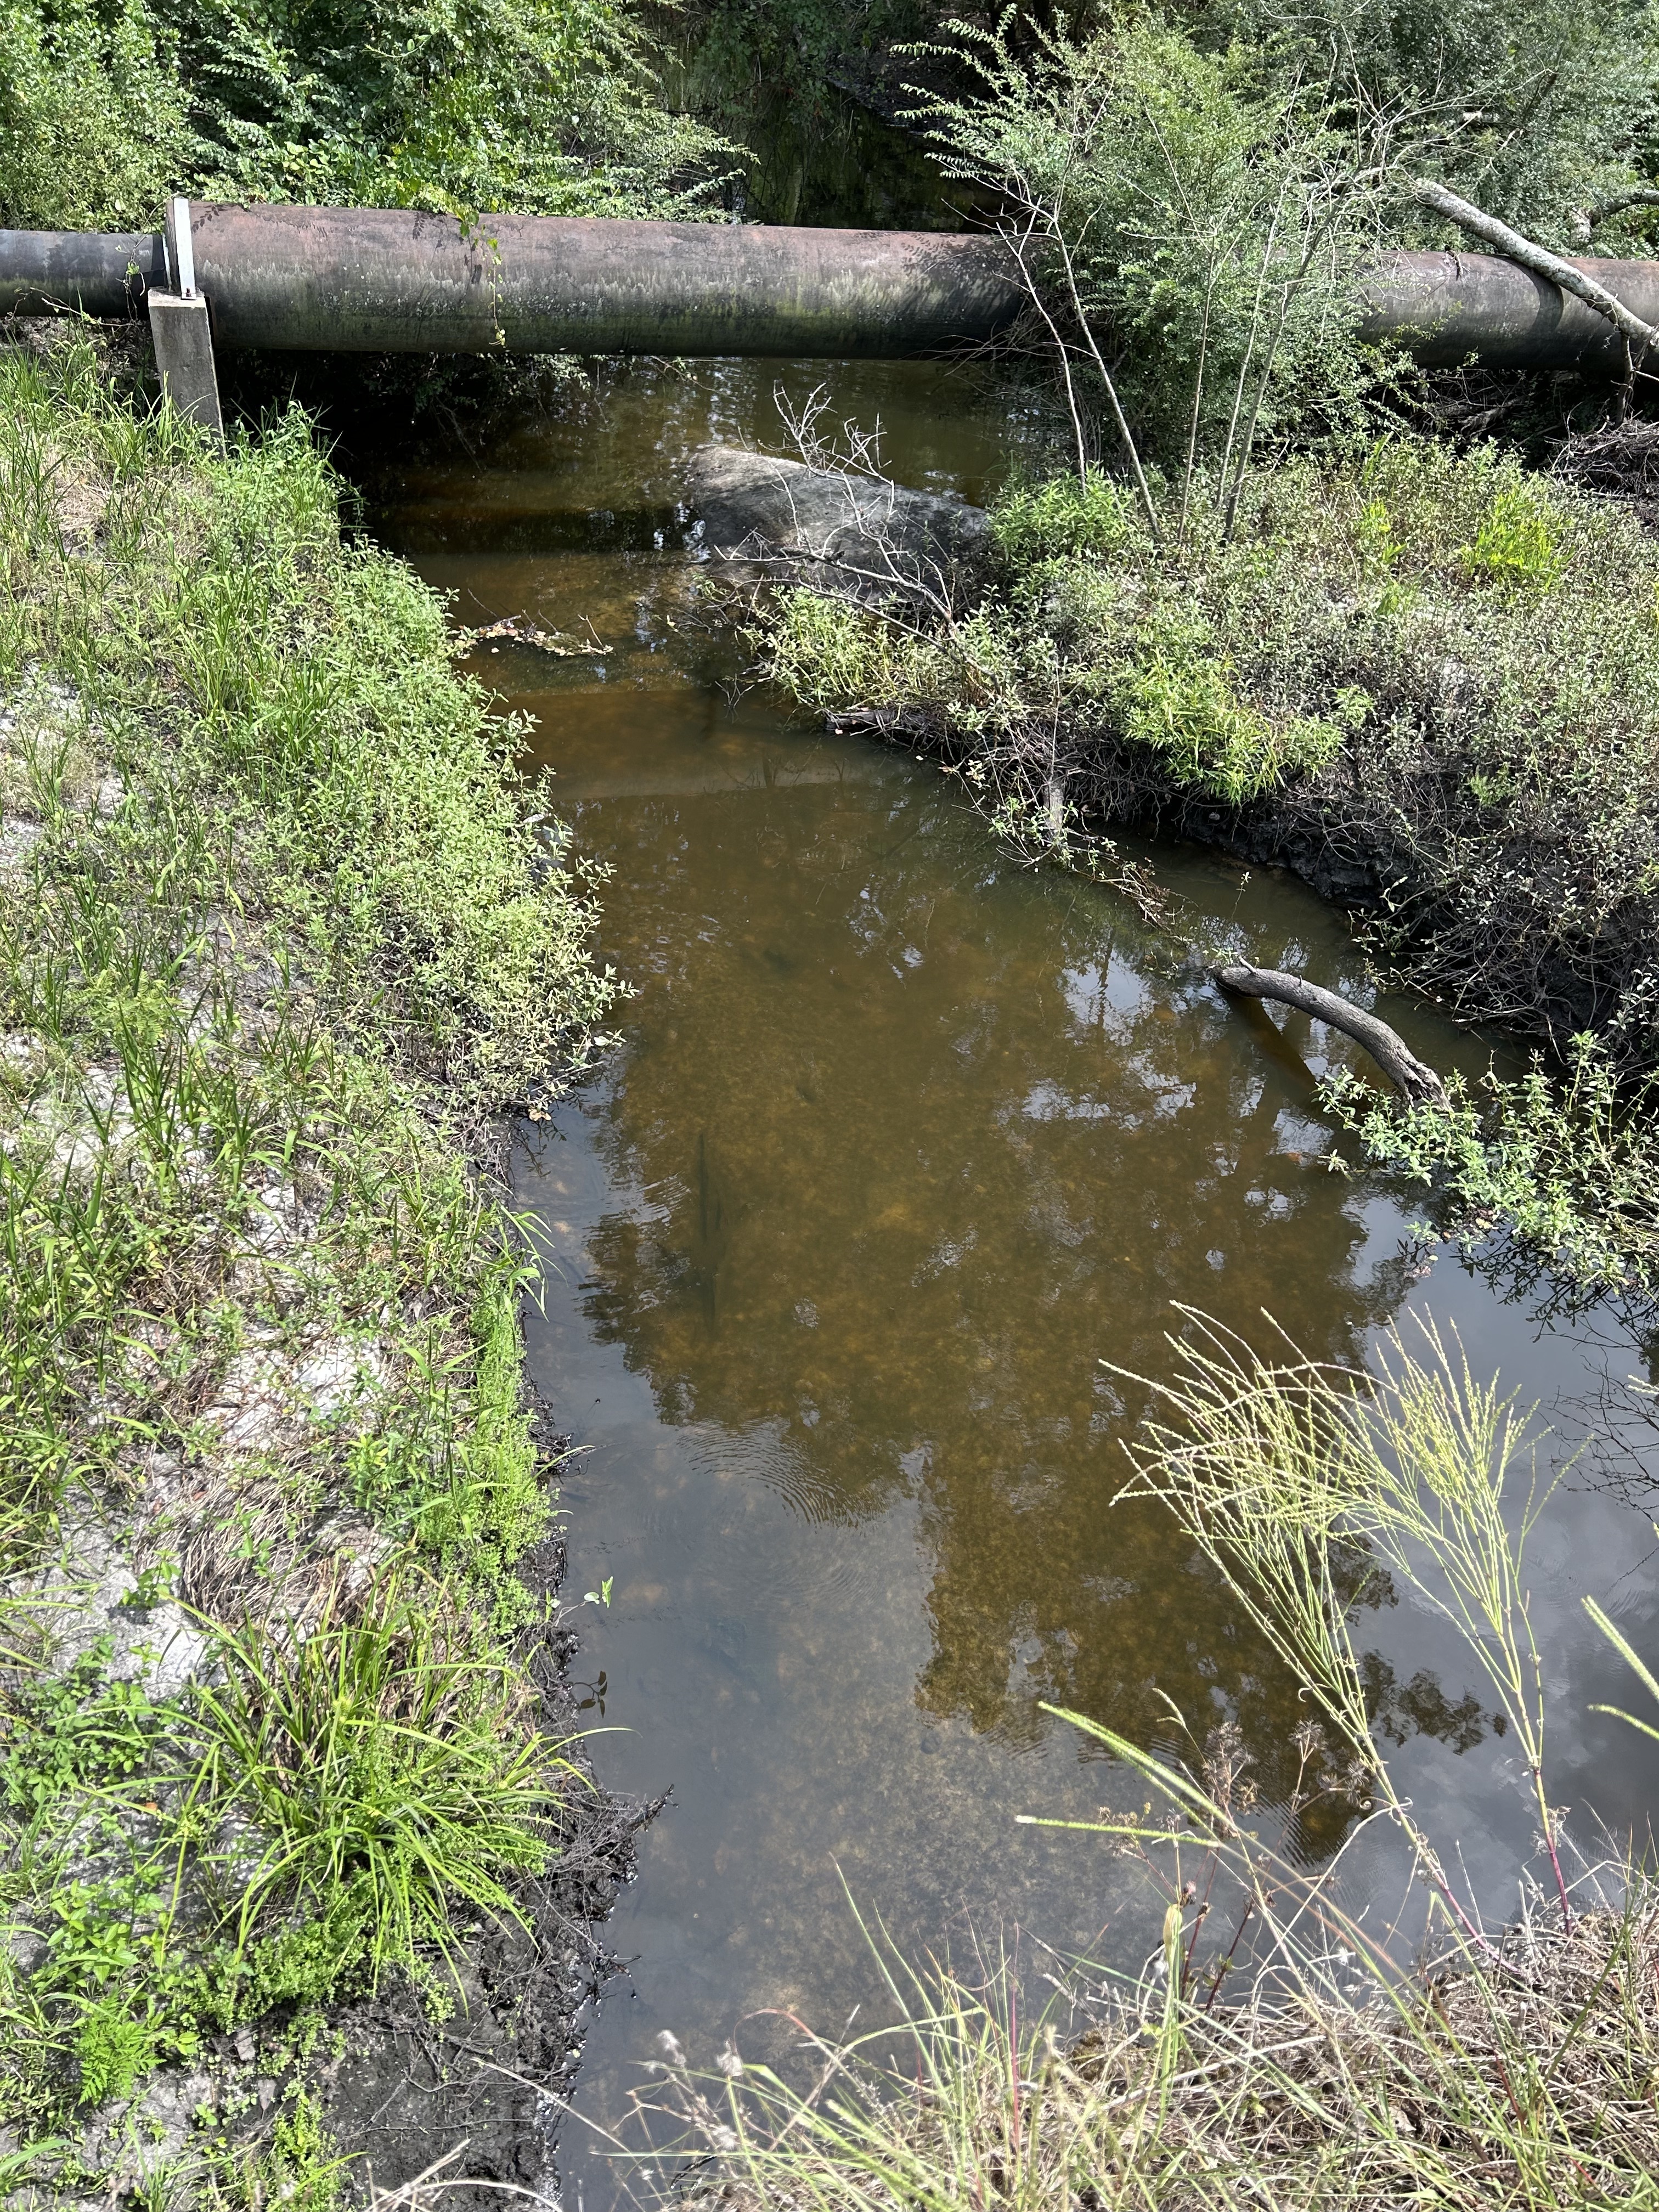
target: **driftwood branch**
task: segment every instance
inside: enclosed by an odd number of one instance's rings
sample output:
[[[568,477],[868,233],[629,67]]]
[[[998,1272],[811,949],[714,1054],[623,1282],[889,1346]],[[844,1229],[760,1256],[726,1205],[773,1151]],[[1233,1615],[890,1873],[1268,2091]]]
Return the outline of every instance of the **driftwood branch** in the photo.
[[[1606,287],[1574,264],[1540,246],[1439,184],[1418,179],[1412,186],[1419,203],[1449,220],[1505,257],[1576,296],[1611,321],[1638,355],[1659,343],[1659,331],[1637,316]]]
[[[1212,978],[1230,993],[1285,1003],[1340,1030],[1368,1049],[1407,1103],[1445,1109],[1449,1103],[1442,1080],[1433,1069],[1417,1059],[1392,1027],[1337,994],[1285,972],[1236,964],[1211,969]]]

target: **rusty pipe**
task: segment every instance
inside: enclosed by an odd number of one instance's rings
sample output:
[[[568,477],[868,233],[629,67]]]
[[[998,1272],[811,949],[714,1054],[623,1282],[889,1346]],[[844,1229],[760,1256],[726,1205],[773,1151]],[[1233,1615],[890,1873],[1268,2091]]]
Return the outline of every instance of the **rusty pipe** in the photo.
[[[1020,311],[1024,288],[1006,249],[993,234],[874,233],[797,228],[493,216],[465,228],[454,217],[407,211],[191,203],[198,283],[210,302],[219,344],[283,350],[744,354],[786,357],[916,355],[993,337]],[[1387,252],[1362,279],[1364,337],[1402,346],[1426,366],[1475,358],[1492,368],[1618,368],[1622,343],[1602,316],[1528,270],[1492,256]],[[0,231],[0,309],[31,314],[60,305],[104,316],[135,312],[147,284],[165,283],[164,246],[160,237]],[[1644,320],[1659,324],[1659,262],[1593,259],[1580,263]]]
[[[494,216],[465,228],[453,217],[419,212],[191,204],[197,284],[213,306],[216,338],[225,346],[366,351],[635,353],[836,357],[918,355],[991,336],[1018,311],[1022,289],[1001,242],[992,234],[878,233],[796,228]]]
[[[0,312],[37,316],[61,310],[78,311],[102,319],[141,314],[147,289],[167,284],[164,243],[161,234],[65,233],[0,229]]]
[[[1485,368],[1618,372],[1624,362],[1624,340],[1607,318],[1546,279],[1504,258],[1448,252],[1393,252],[1382,253],[1360,281],[1364,307],[1359,334],[1369,342],[1401,345],[1425,367],[1455,365],[1473,356]],[[1659,325],[1659,261],[1582,258],[1572,264],[1595,278],[1644,323]]]

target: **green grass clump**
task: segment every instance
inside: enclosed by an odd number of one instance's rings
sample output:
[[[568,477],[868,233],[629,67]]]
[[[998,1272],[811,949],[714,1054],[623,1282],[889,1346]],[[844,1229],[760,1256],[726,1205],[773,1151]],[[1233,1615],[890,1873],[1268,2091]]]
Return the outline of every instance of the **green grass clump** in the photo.
[[[513,1567],[550,1528],[554,1498],[524,1404],[519,1299],[533,1273],[520,1229],[474,1163],[490,1115],[557,1088],[580,1060],[611,986],[588,963],[592,902],[514,763],[518,732],[455,668],[440,602],[401,564],[342,535],[337,486],[296,415],[219,451],[175,417],[119,396],[92,343],[73,335],[0,353],[0,2119],[31,2178],[76,2176],[88,2122],[163,2067],[218,2068],[228,2112],[237,2109],[237,2032],[277,2037],[293,2069],[318,2009],[399,1979],[432,2008],[453,2003],[472,1933],[516,1918],[568,1828],[573,1771],[523,1669],[520,1631],[541,1612]],[[203,2147],[234,2202],[244,2166],[330,2204],[329,2158],[300,2142],[306,2085],[292,2074],[275,2119]]]
[[[220,1822],[246,1814],[264,1842],[258,1863],[242,1883],[237,1934],[244,1950],[264,1922],[298,1920],[342,1931],[346,1938],[322,1985],[362,1962],[374,1980],[391,1965],[456,1956],[455,1915],[463,1907],[521,1919],[507,1880],[544,1869],[550,1854],[554,1773],[567,1770],[527,1723],[528,1688],[438,1586],[386,1582],[365,1607],[353,1607],[337,1589],[301,1644],[262,1625],[250,1626],[222,1645],[223,1687],[203,1689],[194,1705],[206,1747],[191,1781],[191,1810],[209,1804]]]

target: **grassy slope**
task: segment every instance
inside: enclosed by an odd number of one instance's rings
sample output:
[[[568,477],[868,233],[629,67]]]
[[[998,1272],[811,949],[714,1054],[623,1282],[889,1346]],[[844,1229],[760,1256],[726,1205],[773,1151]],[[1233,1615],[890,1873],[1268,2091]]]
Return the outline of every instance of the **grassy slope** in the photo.
[[[1072,835],[1084,843],[1115,819],[1150,820],[1292,866],[1361,911],[1377,955],[1466,1020],[1502,1023],[1576,1064],[1565,1091],[1540,1082],[1460,1100],[1449,1125],[1359,1114],[1371,1153],[1422,1179],[1447,1175],[1470,1220],[1509,1219],[1542,1253],[1599,1285],[1659,1287],[1659,1214],[1647,1139],[1652,1099],[1629,1115],[1629,1090],[1659,1067],[1659,544],[1615,504],[1525,471],[1510,457],[1391,438],[1352,465],[1297,461],[1259,480],[1231,538],[1201,495],[1183,524],[1169,501],[1160,544],[1115,487],[1057,483],[1015,492],[994,518],[1001,558],[978,605],[917,626],[799,592],[783,596],[765,639],[769,672],[814,708],[908,705],[931,714],[968,784],[1005,831],[1041,848],[1057,783]]]
[[[6,1931],[0,1958],[0,2170],[87,2190],[173,2157],[209,2191],[239,2202],[305,2172],[326,2197],[325,2149],[303,2091],[280,2097],[258,2153],[233,2158],[210,2125],[170,2136],[142,2102],[155,2069],[222,2116],[242,2073],[294,2082],[335,2001],[386,1977],[411,1976],[439,2008],[454,1998],[445,1954],[558,1851],[565,1766],[516,1654],[531,1601],[511,1568],[549,1528],[552,1498],[521,1407],[517,1296],[526,1267],[467,1153],[495,1111],[558,1085],[608,996],[586,959],[591,908],[511,771],[512,732],[452,664],[441,603],[396,561],[341,540],[337,487],[298,417],[216,454],[187,428],[129,404],[86,339],[0,349],[0,1314],[1,1817]]]

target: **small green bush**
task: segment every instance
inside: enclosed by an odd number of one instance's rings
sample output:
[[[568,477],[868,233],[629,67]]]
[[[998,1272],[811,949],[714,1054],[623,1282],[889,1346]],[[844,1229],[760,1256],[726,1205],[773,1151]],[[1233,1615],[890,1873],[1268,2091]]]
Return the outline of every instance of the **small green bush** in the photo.
[[[1332,723],[1293,717],[1278,730],[1262,712],[1238,696],[1226,657],[1183,652],[1179,647],[1155,649],[1151,658],[1133,667],[1122,681],[1123,730],[1129,741],[1161,755],[1172,781],[1239,807],[1293,775],[1316,771],[1341,747],[1342,731]]]
[[[1659,1162],[1654,1154],[1659,1124],[1659,1079],[1625,1085],[1607,1048],[1588,1032],[1571,1040],[1564,1069],[1550,1071],[1539,1060],[1518,1080],[1488,1073],[1475,1091],[1454,1075],[1448,1114],[1411,1108],[1352,1082],[1333,1084],[1327,1101],[1345,1127],[1358,1138],[1364,1161],[1435,1194],[1447,1232],[1476,1248],[1500,1226],[1530,1261],[1585,1291],[1626,1293],[1645,1304],[1659,1292]]]
[[[1009,560],[1025,564],[1068,556],[1110,555],[1129,542],[1136,529],[1134,512],[1121,486],[1095,472],[1083,486],[1071,475],[1012,486],[998,501],[991,515],[994,542]]]
[[[1510,483],[1498,489],[1471,545],[1462,549],[1462,556],[1468,574],[1510,586],[1547,591],[1559,581],[1566,566],[1547,501],[1531,486]]]

